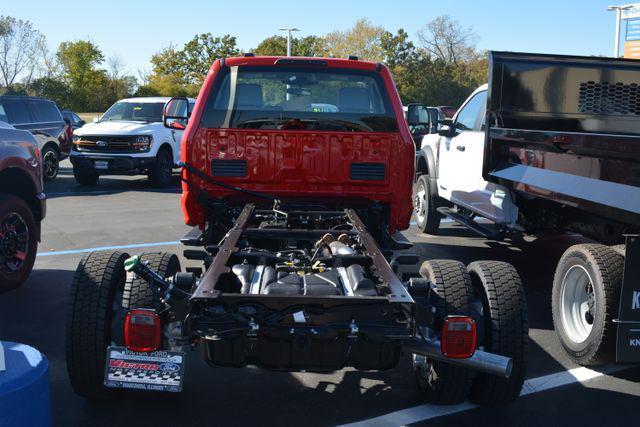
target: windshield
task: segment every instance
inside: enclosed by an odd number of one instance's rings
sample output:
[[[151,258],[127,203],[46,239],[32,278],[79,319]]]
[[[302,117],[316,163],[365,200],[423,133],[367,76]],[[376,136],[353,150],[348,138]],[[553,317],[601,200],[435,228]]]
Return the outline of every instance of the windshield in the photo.
[[[201,125],[206,128],[225,128],[334,131],[381,132],[397,132],[397,123],[379,73],[357,71],[346,69],[326,69],[294,67],[230,67],[219,76],[208,99]]]
[[[132,102],[126,102],[122,101],[116,103],[108,109],[106,113],[102,117],[100,121],[130,121],[153,122],[162,122],[162,116],[165,103],[163,102],[152,103]]]

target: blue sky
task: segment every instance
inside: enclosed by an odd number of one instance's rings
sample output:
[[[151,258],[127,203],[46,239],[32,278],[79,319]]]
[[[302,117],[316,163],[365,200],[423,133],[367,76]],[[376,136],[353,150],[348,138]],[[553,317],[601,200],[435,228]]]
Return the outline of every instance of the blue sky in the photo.
[[[606,11],[609,0],[415,0],[321,0],[205,1],[191,0],[165,1],[138,0],[76,1],[4,0],[0,13],[31,21],[46,37],[52,50],[62,41],[89,38],[98,44],[106,56],[119,55],[130,73],[149,68],[148,61],[153,53],[172,43],[179,47],[196,33],[211,32],[216,35],[231,34],[237,36],[239,47],[249,50],[266,37],[277,33],[276,28],[289,25],[301,28],[300,35],[322,35],[332,30],[349,28],[356,19],[363,17],[392,31],[403,28],[412,36],[428,22],[439,15],[448,14],[465,26],[472,26],[479,36],[478,47],[484,49],[591,55],[612,55],[615,13]]]

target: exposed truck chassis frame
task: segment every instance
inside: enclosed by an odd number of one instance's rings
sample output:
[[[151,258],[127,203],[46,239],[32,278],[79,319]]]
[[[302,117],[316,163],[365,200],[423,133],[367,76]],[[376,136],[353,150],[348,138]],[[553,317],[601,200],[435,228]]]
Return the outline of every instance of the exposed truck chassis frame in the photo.
[[[421,322],[433,323],[433,313],[415,302],[406,286],[402,282],[355,211],[351,208],[340,211],[289,211],[287,215],[303,214],[307,216],[330,217],[345,217],[351,225],[351,229],[328,230],[308,229],[294,229],[282,230],[251,228],[247,226],[254,215],[273,212],[259,209],[253,204],[246,204],[219,247],[207,247],[215,256],[201,278],[190,299],[185,331],[191,341],[210,338],[219,334],[221,329],[246,331],[247,339],[253,340],[266,329],[260,322],[251,320],[247,323],[241,321],[217,322],[205,313],[215,306],[228,307],[246,304],[262,304],[278,311],[294,306],[301,312],[306,308],[320,307],[327,312],[318,316],[319,322],[315,324],[289,324],[267,327],[273,331],[293,335],[317,334],[328,324],[343,324],[339,329],[346,338],[353,343],[361,336],[398,344],[396,348],[436,360],[507,378],[510,374],[513,362],[510,358],[477,349],[470,358],[448,358],[442,354],[439,340],[434,337],[426,338],[416,332],[416,318],[420,318]],[[387,296],[366,297],[360,296],[299,296],[224,294],[215,289],[221,275],[229,271],[227,265],[232,257],[243,257],[237,242],[244,236],[267,238],[300,238],[317,239],[327,234],[337,235],[345,234],[355,237],[363,244],[372,269],[388,288]],[[347,312],[341,311],[331,314],[332,310],[345,305],[352,308]],[[324,370],[317,366],[298,366],[297,369]],[[354,366],[346,357],[344,366]],[[205,354],[210,362],[211,356],[205,346]],[[224,363],[230,366],[240,366],[233,363]],[[387,367],[395,367],[397,360]],[[267,368],[279,370],[273,365]]]
[[[382,249],[354,209],[295,207],[269,209],[252,204],[226,206],[231,224],[220,241],[196,228],[181,240],[186,245],[185,258],[202,262],[205,269],[190,267],[182,273],[177,255],[164,252],[152,252],[132,257],[122,252],[96,252],[86,255],[77,268],[72,285],[67,334],[68,370],[74,391],[89,398],[103,398],[113,387],[181,392],[185,369],[185,350],[201,346],[206,363],[216,366],[236,367],[253,366],[276,371],[332,372],[346,367],[380,371],[397,367],[403,352],[411,356],[418,387],[431,403],[459,403],[468,398],[478,403],[507,403],[518,398],[526,373],[528,331],[525,299],[519,277],[513,266],[495,261],[478,261],[467,266],[455,260],[427,260],[421,265],[419,278],[412,273],[399,275],[400,266],[416,266],[417,256]],[[98,346],[78,338],[90,333],[99,337]],[[509,322],[494,322],[496,316]]]

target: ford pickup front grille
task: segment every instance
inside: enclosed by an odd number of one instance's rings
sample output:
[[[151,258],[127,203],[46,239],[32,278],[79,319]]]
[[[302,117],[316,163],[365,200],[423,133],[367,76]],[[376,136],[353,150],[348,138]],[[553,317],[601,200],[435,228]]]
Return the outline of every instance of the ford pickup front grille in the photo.
[[[117,153],[121,153],[138,152],[138,150],[134,150],[132,144],[136,137],[128,136],[83,136],[76,143],[80,151],[110,152]]]
[[[219,177],[245,177],[247,174],[247,164],[246,160],[226,160],[214,159],[212,162],[212,175]]]
[[[376,181],[385,179],[386,168],[384,163],[351,163],[350,176],[352,180],[367,180]]]
[[[633,83],[631,84],[599,82],[588,81],[580,84],[579,103],[579,113],[606,114],[640,115],[640,85]]]

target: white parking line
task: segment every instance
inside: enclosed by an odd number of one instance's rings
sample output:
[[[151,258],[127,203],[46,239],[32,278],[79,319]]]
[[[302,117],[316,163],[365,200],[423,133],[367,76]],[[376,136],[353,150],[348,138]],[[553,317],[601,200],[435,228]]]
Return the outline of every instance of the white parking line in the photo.
[[[160,189],[151,189],[143,188],[137,189],[113,189],[105,190],[83,191],[74,192],[72,191],[60,192],[56,192],[46,193],[47,197],[75,196],[91,195],[104,194],[113,194],[127,192],[143,192],[175,194],[181,193],[181,189],[175,189],[175,191],[164,190]]]
[[[421,405],[394,412],[381,416],[349,424],[344,425],[341,427],[388,426],[402,426],[470,410],[479,406],[469,402],[457,405],[449,406]],[[630,366],[620,365],[607,365],[596,371],[585,367],[580,367],[531,379],[525,381],[520,397],[529,395],[572,384],[586,382],[605,375],[631,368]]]
[[[113,246],[109,246],[89,248],[59,251],[43,252],[37,254],[37,257],[44,257],[49,256],[64,255],[79,254],[97,251],[104,251],[126,249],[142,248],[147,247],[166,246],[175,245],[181,243],[178,241],[167,241],[163,242],[146,243],[138,244],[134,244]]]

